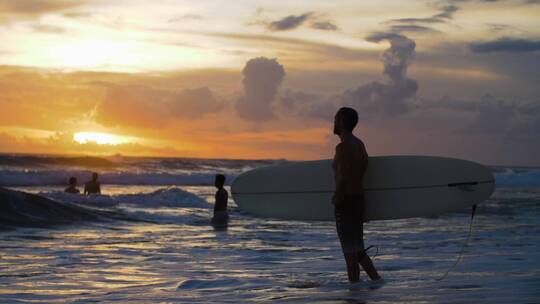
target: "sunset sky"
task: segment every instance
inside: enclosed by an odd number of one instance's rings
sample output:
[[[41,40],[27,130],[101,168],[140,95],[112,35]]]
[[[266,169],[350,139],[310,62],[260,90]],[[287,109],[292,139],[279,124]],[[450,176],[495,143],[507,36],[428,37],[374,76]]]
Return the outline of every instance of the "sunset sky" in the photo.
[[[0,152],[15,153],[110,155],[114,154],[192,157],[317,159],[331,157],[337,140],[331,133],[333,115],[340,106],[351,106],[359,111],[360,121],[355,134],[364,140],[370,155],[409,154],[436,155],[464,158],[492,165],[540,165],[540,1],[531,0],[379,1],[253,1],[31,0],[0,0]]]

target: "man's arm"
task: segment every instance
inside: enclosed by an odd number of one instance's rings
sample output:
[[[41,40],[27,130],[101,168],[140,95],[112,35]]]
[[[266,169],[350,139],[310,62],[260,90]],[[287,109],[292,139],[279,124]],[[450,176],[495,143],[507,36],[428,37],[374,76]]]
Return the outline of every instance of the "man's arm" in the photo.
[[[336,159],[335,157],[336,165],[336,190],[334,196],[334,204],[339,203],[344,199],[346,183],[350,180],[352,172],[353,151],[351,146],[341,143],[336,146]]]

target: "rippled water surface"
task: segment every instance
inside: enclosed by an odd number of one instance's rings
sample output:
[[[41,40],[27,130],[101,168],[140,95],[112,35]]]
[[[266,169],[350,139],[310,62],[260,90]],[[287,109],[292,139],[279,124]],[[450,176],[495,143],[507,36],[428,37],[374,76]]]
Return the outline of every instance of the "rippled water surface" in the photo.
[[[491,200],[479,206],[475,219],[473,236],[461,262],[444,281],[436,281],[453,263],[468,231],[469,211],[447,215],[439,218],[373,222],[366,224],[366,244],[379,246],[375,262],[386,282],[382,284],[371,284],[363,276],[363,282],[352,286],[347,282],[344,264],[333,224],[329,222],[298,222],[256,218],[242,213],[233,206],[230,225],[226,231],[216,231],[209,223],[210,207],[171,207],[139,208],[135,205],[115,206],[138,221],[107,220],[96,223],[84,223],[48,229],[22,229],[0,232],[0,302],[91,302],[95,301],[156,302],[184,302],[188,303],[273,301],[280,302],[376,303],[407,302],[471,303],[478,302],[505,303],[540,303],[540,189],[508,189],[498,189]],[[183,188],[210,201],[214,188],[201,186]],[[113,189],[113,194],[124,195],[130,192],[129,188]],[[43,188],[26,188],[27,191],[40,192]],[[133,192],[140,193],[145,190],[131,188]]]

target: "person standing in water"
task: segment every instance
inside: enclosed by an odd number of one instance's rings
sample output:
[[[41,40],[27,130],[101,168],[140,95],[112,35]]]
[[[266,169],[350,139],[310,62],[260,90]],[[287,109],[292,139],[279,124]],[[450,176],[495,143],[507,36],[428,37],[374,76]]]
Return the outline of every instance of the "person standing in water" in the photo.
[[[66,193],[79,194],[80,192],[80,190],[76,188],[77,186],[77,178],[75,177],[70,177],[68,183],[69,181],[69,185],[65,190]]]
[[[222,174],[217,174],[215,177],[215,187],[218,189],[215,194],[215,198],[214,213],[213,217],[211,221],[213,225],[218,226],[226,226],[228,222],[228,218],[229,218],[227,210],[228,197],[228,193],[224,186],[226,177]]]
[[[84,195],[91,194],[101,194],[100,184],[98,181],[98,173],[94,172],[93,174],[92,172],[92,180],[86,183],[84,189]]]
[[[344,107],[339,109],[335,116],[333,133],[340,137],[340,143],[336,146],[334,159],[332,164],[336,187],[332,201],[335,213],[336,227],[347,267],[348,278],[351,283],[359,281],[360,272],[359,263],[372,281],[381,279],[370,258],[365,252],[363,236],[363,223],[365,204],[363,189],[363,177],[368,165],[368,154],[362,141],[354,136],[352,132],[358,121],[358,114],[353,108]]]

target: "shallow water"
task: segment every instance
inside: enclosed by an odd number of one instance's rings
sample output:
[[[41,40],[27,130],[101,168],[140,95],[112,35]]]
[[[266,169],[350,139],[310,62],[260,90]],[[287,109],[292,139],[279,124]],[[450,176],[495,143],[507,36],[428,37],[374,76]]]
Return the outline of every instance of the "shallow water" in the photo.
[[[239,211],[232,202],[230,226],[224,231],[216,231],[209,223],[211,204],[192,200],[186,205],[182,205],[185,195],[173,206],[137,205],[124,195],[138,193],[141,203],[183,194],[177,190],[154,193],[160,186],[109,187],[105,201],[119,201],[117,205],[107,207],[121,211],[139,221],[110,220],[98,223],[84,223],[48,229],[22,229],[0,232],[0,302],[74,302],[117,301],[149,303],[162,302],[181,302],[192,303],[274,301],[278,302],[377,303],[407,302],[416,303],[468,303],[479,302],[502,303],[540,303],[540,188],[499,188],[490,200],[478,206],[472,237],[461,261],[444,281],[436,281],[453,263],[467,235],[470,215],[468,210],[439,217],[373,222],[365,224],[366,244],[379,246],[374,262],[387,283],[370,284],[364,274],[362,283],[352,285],[347,282],[345,267],[333,223],[285,221],[252,217]],[[214,190],[206,185],[181,188],[210,201]],[[63,200],[70,199],[54,192],[55,187],[25,187],[29,192],[44,192]]]

